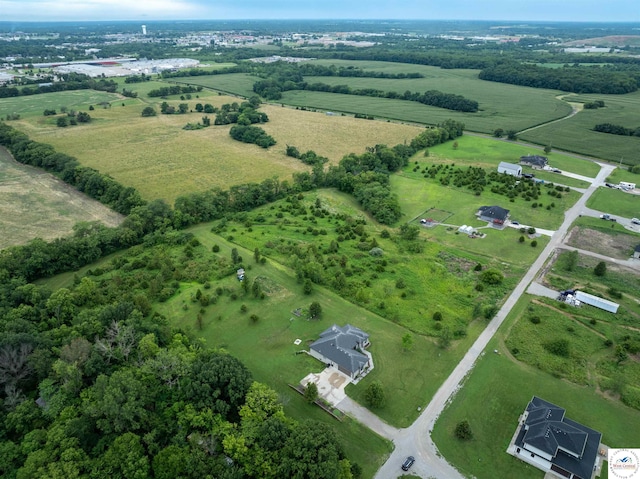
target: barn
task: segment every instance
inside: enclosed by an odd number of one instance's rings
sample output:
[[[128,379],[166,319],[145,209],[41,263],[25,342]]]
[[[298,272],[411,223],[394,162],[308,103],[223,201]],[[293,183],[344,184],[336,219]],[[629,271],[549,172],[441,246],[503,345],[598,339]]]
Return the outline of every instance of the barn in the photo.
[[[506,162],[500,162],[497,169],[498,173],[504,173],[513,176],[520,177],[522,174],[522,166]]]

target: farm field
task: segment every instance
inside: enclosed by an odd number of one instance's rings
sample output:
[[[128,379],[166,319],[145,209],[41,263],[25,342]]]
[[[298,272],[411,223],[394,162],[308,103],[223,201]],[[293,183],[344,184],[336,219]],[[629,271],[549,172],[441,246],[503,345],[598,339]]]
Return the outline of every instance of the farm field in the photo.
[[[499,354],[487,352],[480,360],[467,380],[463,389],[442,414],[434,428],[432,437],[443,456],[465,474],[484,479],[499,477],[516,477],[526,479],[539,479],[544,475],[541,471],[518,460],[505,452],[518,424],[518,418],[534,395],[549,401],[566,409],[568,417],[603,433],[603,442],[611,447],[633,447],[637,442],[637,431],[640,426],[640,412],[634,410],[604,397],[592,388],[562,382],[548,374],[513,360],[499,339],[494,339],[487,347],[488,352],[498,348]],[[472,440],[464,442],[455,438],[453,432],[457,423],[465,419],[469,421],[474,436]],[[522,298],[519,309],[526,307],[528,299]]]
[[[640,217],[640,196],[631,193],[616,189],[600,187],[593,194],[589,199],[587,203],[588,207],[610,214],[629,218]]]
[[[583,102],[601,100],[605,102],[606,107],[593,110],[583,110],[574,116],[556,123],[543,126],[519,135],[521,139],[543,145],[551,144],[555,148],[601,158],[616,163],[621,162],[631,165],[638,164],[640,160],[636,154],[640,145],[640,138],[601,133],[593,131],[594,125],[602,123],[610,123],[635,129],[640,123],[640,92],[622,95],[566,95],[564,99],[574,102]]]
[[[0,147],[0,249],[26,243],[36,237],[48,241],[72,234],[74,225],[79,222],[98,221],[108,226],[116,226],[123,220],[122,216],[83,194],[51,175],[41,170],[17,163],[4,148]]]
[[[249,97],[256,94],[253,91],[253,84],[259,79],[255,76],[243,73],[230,73],[208,76],[196,76],[174,77],[168,80],[169,82],[184,83],[203,87],[234,95]]]
[[[91,112],[92,120],[90,124],[67,128],[56,128],[55,121],[39,117],[13,122],[14,126],[24,131],[34,140],[50,144],[60,151],[76,157],[84,164],[110,175],[123,184],[134,187],[147,199],[163,198],[170,204],[183,192],[206,190],[215,187],[225,188],[247,182],[258,182],[277,175],[281,180],[289,179],[294,172],[308,171],[309,167],[297,160],[286,156],[284,151],[287,144],[297,146],[302,152],[311,149],[335,162],[350,152],[362,153],[366,147],[381,143],[392,145],[409,141],[421,131],[420,127],[361,120],[348,117],[330,117],[323,114],[266,105],[263,109],[272,120],[263,127],[279,143],[267,150],[235,141],[228,134],[230,126],[213,126],[202,130],[186,131],[181,128],[188,122],[197,123],[203,115],[196,113],[181,115],[161,115],[144,119],[139,114],[146,105],[142,100],[129,100],[124,108],[118,104],[108,109],[97,109]],[[200,98],[188,101],[192,106],[198,101],[216,106],[237,101],[236,98],[201,92]],[[176,107],[180,100],[168,100]]]

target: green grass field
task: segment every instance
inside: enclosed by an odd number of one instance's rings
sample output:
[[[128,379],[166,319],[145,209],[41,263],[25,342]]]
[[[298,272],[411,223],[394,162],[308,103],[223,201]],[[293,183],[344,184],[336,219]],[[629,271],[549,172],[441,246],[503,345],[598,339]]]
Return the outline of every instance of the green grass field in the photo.
[[[602,442],[612,447],[635,447],[637,443],[637,432],[640,427],[640,413],[604,397],[596,391],[594,386],[579,386],[565,381],[561,382],[549,374],[512,359],[499,336],[493,339],[485,351],[499,350],[499,355],[489,351],[481,358],[461,390],[440,417],[434,429],[432,437],[443,455],[464,473],[482,479],[509,477],[539,479],[543,476],[542,472],[512,457],[505,452],[518,424],[518,418],[534,394],[566,409],[568,417],[603,433]],[[524,296],[519,302],[498,334],[503,337],[514,324],[515,318],[524,313],[530,299]],[[455,438],[453,434],[457,422],[467,419],[475,436],[471,441],[464,442]]]
[[[521,156],[530,155],[542,155],[548,158],[549,164],[562,170],[594,178],[600,170],[600,166],[594,162],[563,154],[557,151],[552,151],[548,154],[535,147],[502,139],[492,138],[468,134],[456,139],[458,147],[454,149],[453,142],[449,142],[429,148],[429,156],[423,161],[463,161],[465,165],[470,165],[488,168],[495,167],[502,161],[513,163],[518,163]],[[419,153],[410,161],[422,160]],[[551,176],[558,179],[555,181],[565,180],[560,176],[555,174]],[[526,171],[529,167],[523,167]]]
[[[627,218],[640,217],[640,196],[636,195],[616,189],[602,187],[597,189],[589,199],[587,203],[588,207],[610,214],[614,215],[622,216]]]
[[[92,90],[78,90],[72,91],[58,92],[11,98],[0,99],[0,117],[4,117],[8,114],[18,113],[23,118],[42,117],[44,109],[54,109],[60,113],[60,107],[66,107],[69,109],[88,111],[89,105],[95,105],[102,102],[113,102],[121,99],[120,95]]]
[[[605,102],[606,107],[593,110],[583,110],[571,118],[526,132],[520,135],[521,139],[544,145],[551,144],[555,148],[579,153],[604,159],[617,163],[621,160],[626,164],[634,165],[640,162],[637,152],[640,147],[640,138],[607,134],[593,131],[594,125],[602,123],[610,123],[631,128],[640,127],[640,92],[623,95],[569,95],[565,97],[568,101],[581,102],[600,100]]]
[[[616,168],[612,173],[607,179],[607,182],[617,184],[622,181],[624,182],[635,183],[640,184],[640,175],[630,172],[627,168],[621,167],[623,168]]]
[[[242,73],[232,73],[230,74],[224,74],[208,76],[199,76],[177,77],[169,79],[172,82],[183,83],[187,83],[192,85],[201,86],[226,93],[248,97],[256,94],[253,91],[253,85],[258,79],[257,77]]]
[[[381,143],[393,145],[409,141],[422,130],[415,126],[358,120],[350,117],[331,117],[321,114],[267,105],[263,108],[272,120],[263,127],[279,143],[267,150],[235,141],[228,134],[230,126],[213,126],[206,129],[186,131],[181,128],[188,122],[198,123],[203,114],[191,113],[183,115],[160,115],[150,118],[140,118],[141,109],[150,104],[157,106],[163,99],[135,99],[125,101],[125,108],[119,100],[109,109],[98,108],[91,112],[92,123],[72,128],[56,128],[54,119],[37,116],[11,123],[16,127],[28,133],[32,139],[53,145],[58,150],[76,157],[84,164],[111,175],[125,185],[136,187],[146,199],[163,198],[171,204],[183,192],[205,190],[214,187],[227,188],[232,185],[259,181],[275,176],[288,180],[294,172],[308,171],[309,167],[285,154],[285,145],[296,145],[302,152],[311,149],[335,162],[350,152],[362,153],[366,147]],[[216,106],[237,101],[237,98],[222,96],[212,92],[200,92],[200,98],[186,101],[193,108],[196,102],[210,103]],[[182,100],[175,99],[167,101],[176,107]]]

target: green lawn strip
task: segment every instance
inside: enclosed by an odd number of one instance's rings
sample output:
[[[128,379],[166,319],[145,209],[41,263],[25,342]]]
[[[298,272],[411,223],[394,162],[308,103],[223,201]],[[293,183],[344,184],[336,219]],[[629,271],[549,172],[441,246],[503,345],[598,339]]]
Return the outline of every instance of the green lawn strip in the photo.
[[[610,123],[635,129],[640,123],[640,92],[622,95],[602,95],[598,94],[573,96],[565,97],[569,101],[577,101],[582,102],[600,100],[605,102],[606,107],[592,110],[583,110],[574,116],[565,120],[540,127],[520,135],[523,140],[543,145],[551,144],[555,148],[575,152],[607,160],[617,163],[621,160],[626,164],[638,164],[637,150],[640,144],[640,138],[601,133],[593,131],[595,124]]]
[[[49,109],[53,109],[59,114],[61,113],[60,108],[65,107],[69,110],[75,110],[88,111],[90,105],[100,108],[97,104],[103,102],[112,102],[121,100],[118,95],[101,91],[89,90],[76,90],[74,91],[68,91],[48,93],[25,96],[0,99],[0,117],[4,117],[8,114],[16,113],[20,114],[22,118],[26,118],[43,115],[44,110]]]
[[[440,417],[434,429],[432,436],[442,454],[465,474],[474,476],[479,479],[500,477],[541,478],[542,472],[516,459],[505,452],[518,424],[518,418],[525,408],[532,396],[536,395],[566,409],[568,417],[603,433],[603,442],[612,447],[633,447],[637,442],[637,432],[640,427],[640,412],[629,408],[616,401],[609,400],[596,393],[593,387],[577,386],[509,358],[499,339],[493,339],[487,347],[487,351],[499,350],[500,354],[488,352],[482,357],[452,402]],[[466,419],[470,424],[475,438],[467,442],[456,439],[453,432],[457,423]],[[518,303],[499,333],[509,328],[510,324],[525,311],[530,299],[524,296]]]
[[[486,222],[479,221],[475,215],[479,207],[497,205],[509,210],[511,219],[516,220],[523,224],[545,229],[556,229],[561,225],[564,218],[564,211],[572,206],[579,197],[579,193],[572,191],[568,193],[563,193],[562,198],[555,198],[547,195],[548,190],[543,186],[541,190],[541,194],[536,203],[543,203],[542,207],[532,208],[531,204],[520,197],[516,198],[512,204],[506,196],[493,193],[486,188],[479,197],[465,189],[450,187],[444,187],[430,178],[426,179],[419,174],[404,170],[402,174],[392,175],[391,180],[392,190],[397,193],[403,215],[402,220],[407,221],[419,217],[423,218],[428,215],[427,210],[434,208],[442,209],[451,212],[452,216],[446,218],[446,223],[459,226],[468,225],[475,227],[487,226]],[[555,207],[548,210],[545,207],[555,203]]]
[[[520,143],[511,142],[506,140],[472,135],[464,135],[456,140],[458,146],[454,148],[452,141],[429,148],[429,157],[425,161],[431,160],[448,161],[464,161],[464,165],[469,165],[485,167],[497,167],[501,161],[518,164],[521,156],[532,155],[539,155],[547,157],[550,165],[559,169],[589,177],[595,177],[600,170],[600,166],[594,162],[577,158],[555,151],[546,154],[540,149]],[[522,170],[530,170],[525,165]]]
[[[621,190],[603,187],[601,187],[594,192],[587,202],[588,207],[616,216],[616,215],[628,218],[640,217],[640,196],[635,195]]]
[[[533,173],[536,179],[541,179],[545,181],[545,184],[550,183],[554,185],[560,185],[583,189],[587,189],[590,185],[590,183],[585,181],[573,178],[556,173],[542,170],[534,170],[523,166],[523,173]]]

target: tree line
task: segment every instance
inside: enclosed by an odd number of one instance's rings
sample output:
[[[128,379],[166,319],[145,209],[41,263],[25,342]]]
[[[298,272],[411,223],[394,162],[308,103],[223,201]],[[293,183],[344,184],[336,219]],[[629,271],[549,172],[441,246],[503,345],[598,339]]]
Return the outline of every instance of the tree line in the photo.
[[[149,91],[147,94],[148,97],[163,97],[171,95],[186,94],[194,93],[202,91],[202,86],[193,86],[189,85],[185,86],[176,85],[172,85],[167,87],[163,87]]]
[[[0,98],[4,98],[35,95],[38,94],[55,92],[87,89],[91,89],[113,93],[117,91],[118,85],[114,80],[104,79],[105,78],[94,79],[82,74],[72,73],[61,75],[61,81],[54,82],[31,86],[23,86],[21,89],[14,86],[6,86],[0,87]]]
[[[633,128],[629,128],[619,125],[608,123],[603,123],[601,124],[596,124],[593,129],[594,131],[611,134],[625,136],[633,136],[640,137],[640,127]]]
[[[166,317],[152,311],[151,300],[161,298],[177,279],[198,280],[184,259],[210,257],[210,253],[187,233],[166,231],[144,249],[132,249],[104,266],[76,279],[71,286],[52,291],[46,286],[27,283],[24,278],[0,277],[0,407],[3,412],[0,422],[0,472],[7,479],[55,478],[190,478],[253,479],[288,477],[306,477],[316,479],[353,479],[361,469],[347,459],[339,439],[328,425],[312,421],[297,422],[287,417],[275,391],[253,380],[251,373],[239,360],[222,351],[208,349],[180,329],[172,328]],[[205,261],[207,277],[223,266]],[[108,270],[110,281],[99,281],[91,278]],[[205,296],[215,302],[220,291]],[[206,308],[207,304],[201,298],[198,307]]]
[[[326,76],[349,77],[365,77],[391,79],[409,79],[424,78],[422,74],[417,72],[405,73],[392,73],[377,71],[365,70],[356,66],[339,67],[332,65],[327,66],[309,63],[301,63],[299,67],[301,74],[307,76]]]
[[[640,83],[640,71],[608,66],[568,66],[561,68],[549,68],[513,61],[506,61],[486,67],[479,74],[479,78],[485,80],[538,88],[546,88],[578,93],[626,94],[636,91]]]

